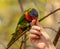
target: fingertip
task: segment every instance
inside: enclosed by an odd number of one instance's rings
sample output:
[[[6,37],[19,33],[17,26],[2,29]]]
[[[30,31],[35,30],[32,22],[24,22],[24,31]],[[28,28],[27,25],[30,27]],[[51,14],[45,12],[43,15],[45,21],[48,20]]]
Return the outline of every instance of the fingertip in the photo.
[[[36,24],[36,20],[34,18],[32,21],[32,25],[35,25]]]

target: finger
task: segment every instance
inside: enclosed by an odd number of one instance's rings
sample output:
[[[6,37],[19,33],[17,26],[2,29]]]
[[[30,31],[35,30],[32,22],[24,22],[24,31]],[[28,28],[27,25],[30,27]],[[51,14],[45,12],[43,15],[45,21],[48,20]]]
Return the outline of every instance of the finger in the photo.
[[[41,34],[39,31],[32,29],[31,28],[30,33],[33,34],[40,36]]]
[[[31,25],[32,23],[32,27],[34,25],[38,25],[38,20],[37,19],[33,19]]]
[[[40,31],[42,29],[38,26],[32,26],[32,29],[36,29],[34,30]]]
[[[39,38],[40,37],[34,34],[30,34],[30,38],[33,39]]]
[[[32,24],[31,22],[32,26],[36,24],[36,20],[32,20]]]

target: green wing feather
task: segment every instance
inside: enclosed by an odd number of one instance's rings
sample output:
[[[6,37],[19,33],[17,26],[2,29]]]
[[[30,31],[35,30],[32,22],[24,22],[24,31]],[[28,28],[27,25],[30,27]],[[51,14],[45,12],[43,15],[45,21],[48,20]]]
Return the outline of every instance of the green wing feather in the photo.
[[[14,42],[20,38],[21,32],[22,34],[26,29],[27,28],[29,27],[29,23],[26,21],[24,21],[25,15],[24,13],[23,13],[19,20],[18,24],[17,25],[15,33],[13,33],[13,37],[12,38],[8,44],[6,49],[10,49],[9,48]],[[22,27],[23,29],[21,29]],[[24,28],[25,30],[23,30]]]

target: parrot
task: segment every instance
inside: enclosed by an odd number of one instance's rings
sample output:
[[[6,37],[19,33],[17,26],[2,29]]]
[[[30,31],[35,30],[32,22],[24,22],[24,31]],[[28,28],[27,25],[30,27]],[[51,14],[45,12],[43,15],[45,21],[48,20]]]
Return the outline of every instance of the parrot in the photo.
[[[34,18],[36,21],[38,17],[38,13],[36,9],[34,8],[30,8],[26,10],[22,13],[22,14],[20,18],[18,23],[17,24],[16,30],[15,31],[12,35],[12,38],[7,45],[7,48],[5,49],[9,49],[10,46],[21,37],[20,34],[21,34],[28,28],[32,26],[30,24]]]

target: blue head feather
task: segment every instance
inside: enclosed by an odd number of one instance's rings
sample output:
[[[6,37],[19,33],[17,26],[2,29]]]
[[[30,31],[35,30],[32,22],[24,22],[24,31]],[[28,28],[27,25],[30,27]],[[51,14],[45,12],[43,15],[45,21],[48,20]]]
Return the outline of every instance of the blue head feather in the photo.
[[[32,9],[29,13],[29,14],[32,18],[37,17],[38,17],[38,11],[37,13],[36,9]]]

